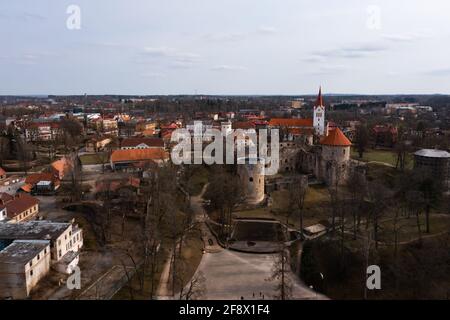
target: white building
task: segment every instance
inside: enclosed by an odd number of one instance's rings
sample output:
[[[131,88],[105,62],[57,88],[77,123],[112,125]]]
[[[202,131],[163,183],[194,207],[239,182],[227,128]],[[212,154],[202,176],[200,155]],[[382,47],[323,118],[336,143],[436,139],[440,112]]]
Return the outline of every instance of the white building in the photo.
[[[313,123],[314,131],[315,129],[315,134],[322,137],[326,135],[325,124],[325,107],[323,103],[323,100],[321,92],[321,88],[320,87],[318,97],[314,107]]]
[[[24,299],[28,297],[31,291],[42,278],[47,275],[50,269],[50,241],[46,240],[15,240],[1,250],[0,247],[0,298]]]
[[[11,224],[7,223],[0,223],[0,241],[29,240],[46,240],[50,241],[51,247],[50,251],[51,267],[62,273],[69,274],[73,272],[74,267],[78,264],[79,258],[79,252],[83,245],[83,236],[82,229],[72,223],[59,223],[44,221],[31,221],[27,222]]]

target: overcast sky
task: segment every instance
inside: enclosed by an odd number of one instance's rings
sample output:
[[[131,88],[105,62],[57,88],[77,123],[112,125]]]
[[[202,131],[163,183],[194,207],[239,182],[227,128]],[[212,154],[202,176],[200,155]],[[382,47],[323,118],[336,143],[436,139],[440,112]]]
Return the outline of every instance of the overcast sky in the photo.
[[[450,93],[450,0],[371,0],[106,0],[16,0],[0,2],[0,94],[230,94],[308,94],[317,92],[319,84],[328,93]],[[68,5],[77,4],[81,10],[81,29],[67,29]]]

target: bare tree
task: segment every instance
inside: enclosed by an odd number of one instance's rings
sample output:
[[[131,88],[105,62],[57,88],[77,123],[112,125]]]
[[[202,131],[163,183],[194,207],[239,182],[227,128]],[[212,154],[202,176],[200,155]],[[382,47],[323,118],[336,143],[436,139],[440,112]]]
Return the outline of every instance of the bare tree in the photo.
[[[270,277],[265,280],[268,281],[277,281],[275,288],[276,293],[274,297],[275,299],[284,300],[289,300],[292,296],[292,282],[289,276],[290,269],[289,256],[289,252],[287,248],[284,244],[281,244],[281,249],[274,257],[274,261],[272,269],[272,273]]]
[[[182,288],[180,292],[179,299],[182,300],[189,300],[200,299],[202,298],[206,291],[206,287],[205,285],[206,279],[203,273],[201,271],[193,277],[186,288]]]

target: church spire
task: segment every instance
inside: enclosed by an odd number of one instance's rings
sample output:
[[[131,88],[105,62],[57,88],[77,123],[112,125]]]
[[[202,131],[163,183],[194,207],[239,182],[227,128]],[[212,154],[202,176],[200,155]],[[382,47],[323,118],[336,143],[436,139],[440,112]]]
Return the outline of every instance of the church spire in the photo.
[[[322,93],[321,91],[321,87],[320,85],[319,92],[315,105],[315,107],[320,106],[324,106],[323,101]]]

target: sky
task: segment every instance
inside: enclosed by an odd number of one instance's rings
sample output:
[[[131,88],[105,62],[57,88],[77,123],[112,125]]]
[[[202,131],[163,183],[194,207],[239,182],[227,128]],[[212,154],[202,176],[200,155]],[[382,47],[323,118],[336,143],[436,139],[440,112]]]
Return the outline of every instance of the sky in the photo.
[[[450,94],[450,0],[174,0],[5,0],[0,2],[0,95],[41,94],[218,94],[299,95],[316,93],[321,84],[325,93],[377,94],[416,94],[437,93]]]

